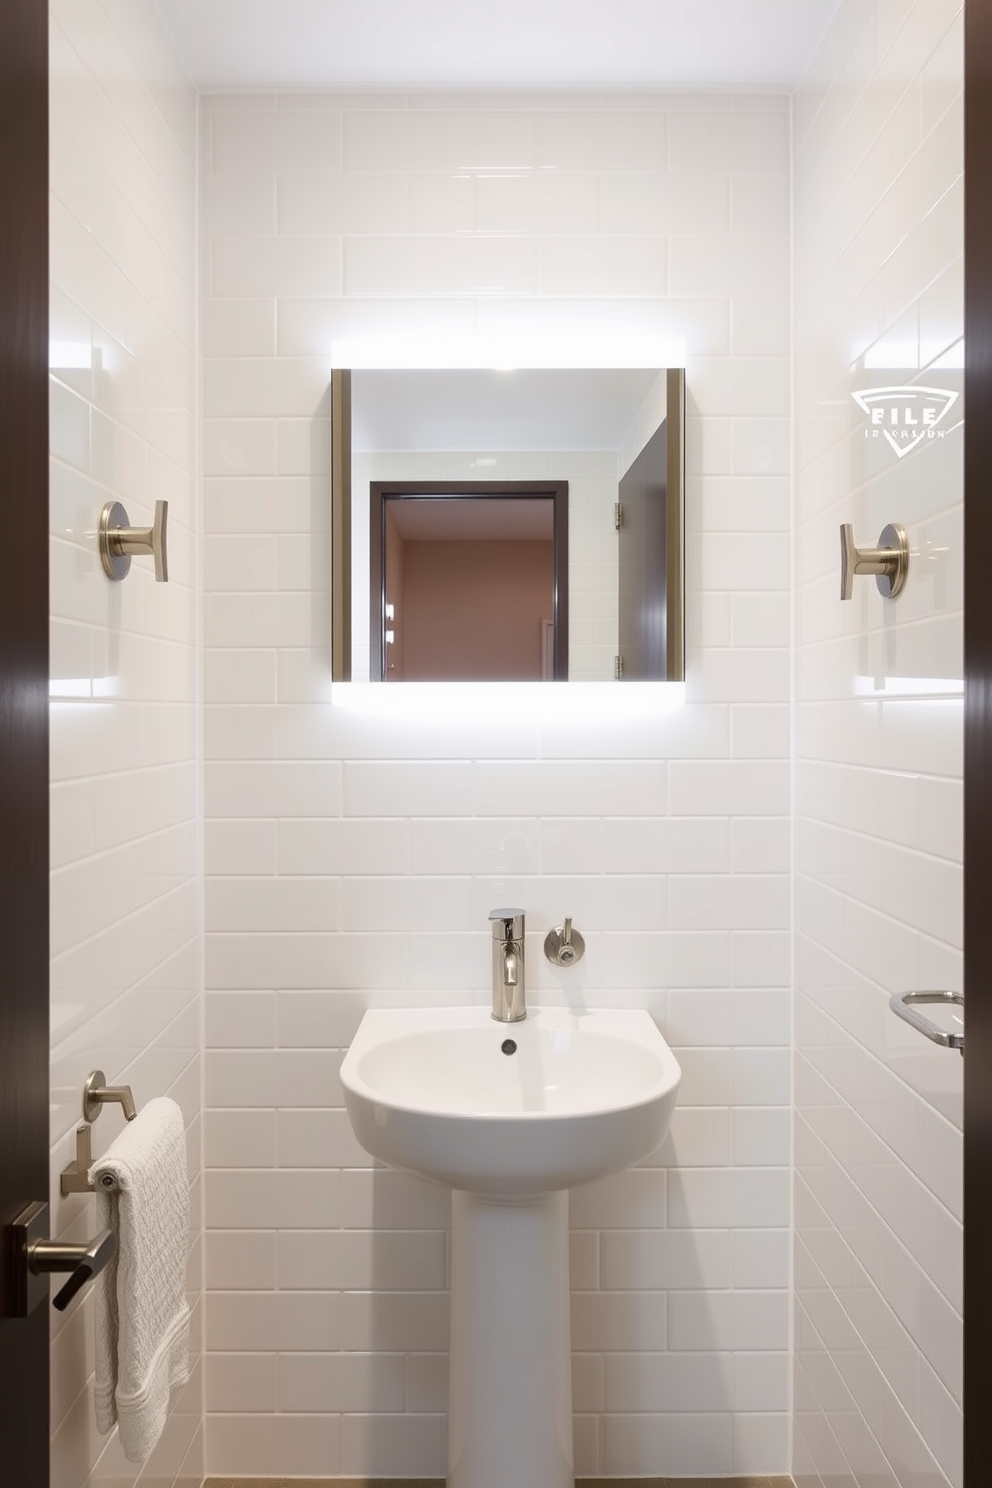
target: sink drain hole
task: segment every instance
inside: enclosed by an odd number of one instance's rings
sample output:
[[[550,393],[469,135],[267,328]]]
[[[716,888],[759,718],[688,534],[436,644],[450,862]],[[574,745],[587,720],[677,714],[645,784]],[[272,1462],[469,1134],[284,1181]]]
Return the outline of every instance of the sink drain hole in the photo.
[[[511,1055],[517,1051],[517,1043],[512,1039],[508,1038],[501,1043],[501,1051],[506,1055]]]

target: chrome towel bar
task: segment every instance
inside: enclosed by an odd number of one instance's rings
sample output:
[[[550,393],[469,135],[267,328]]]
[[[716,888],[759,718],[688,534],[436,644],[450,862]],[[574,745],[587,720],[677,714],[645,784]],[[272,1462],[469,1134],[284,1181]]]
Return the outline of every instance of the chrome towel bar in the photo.
[[[76,1158],[60,1174],[60,1190],[63,1197],[73,1193],[95,1192],[95,1186],[90,1183],[88,1175],[92,1162],[91,1124],[99,1115],[103,1105],[109,1103],[120,1104],[127,1121],[134,1120],[137,1113],[130,1086],[108,1087],[103,1070],[92,1070],[84,1083],[82,1108],[85,1121],[76,1128]],[[118,1186],[112,1174],[106,1173],[99,1180],[101,1188],[114,1190]]]
[[[964,1032],[958,1033],[941,1028],[938,1024],[917,1010],[918,1005],[932,1005],[964,1007],[964,993],[941,990],[922,990],[893,994],[890,998],[890,1007],[898,1016],[930,1040],[944,1047],[958,1049],[963,1057],[964,1053]]]

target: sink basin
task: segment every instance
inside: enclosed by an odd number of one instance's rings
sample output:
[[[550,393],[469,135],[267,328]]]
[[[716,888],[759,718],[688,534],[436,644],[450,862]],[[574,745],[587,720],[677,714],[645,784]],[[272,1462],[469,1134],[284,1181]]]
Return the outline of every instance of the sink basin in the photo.
[[[521,1023],[505,1024],[493,1020],[487,1007],[367,1011],[341,1068],[346,1104],[356,1136],[366,1150],[388,1164],[460,1190],[497,1195],[528,1195],[568,1188],[628,1166],[657,1149],[667,1133],[681,1072],[676,1060],[647,1012],[602,1010],[576,1013],[563,1009],[532,1009]]]

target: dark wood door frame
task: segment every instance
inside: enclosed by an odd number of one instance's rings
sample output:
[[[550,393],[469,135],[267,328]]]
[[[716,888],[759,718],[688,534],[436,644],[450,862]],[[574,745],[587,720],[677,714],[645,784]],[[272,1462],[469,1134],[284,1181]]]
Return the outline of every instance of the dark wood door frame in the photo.
[[[965,0],[965,350],[966,421],[964,426],[965,720],[965,810],[964,873],[966,1041],[965,1064],[965,1220],[964,1415],[966,1488],[986,1488],[992,1481],[992,1413],[989,1409],[989,1386],[992,1379],[992,1259],[989,1252],[992,1233],[992,765],[992,590],[987,567],[992,548],[992,287],[992,4],[987,0]]]
[[[0,1480],[20,1488],[47,1488],[49,1477],[49,1308],[41,1304],[26,1318],[11,1317],[9,1222],[30,1202],[47,1201],[49,1156],[48,923],[48,301],[48,0],[4,0],[0,8],[0,178],[4,206],[0,242],[0,440],[5,549],[0,595],[0,1088],[0,1222],[4,1253],[0,1290]]]
[[[553,499],[553,554],[554,576],[553,616],[554,628],[554,681],[567,680],[569,611],[568,596],[568,482],[484,481],[445,482],[403,481],[371,481],[370,486],[370,678],[374,681],[384,680],[385,588],[385,505],[388,500],[421,499],[498,498],[512,500]]]

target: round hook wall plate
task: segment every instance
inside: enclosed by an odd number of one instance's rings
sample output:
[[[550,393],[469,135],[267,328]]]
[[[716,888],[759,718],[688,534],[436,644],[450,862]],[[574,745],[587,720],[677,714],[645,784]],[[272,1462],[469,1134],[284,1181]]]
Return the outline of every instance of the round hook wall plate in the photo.
[[[879,537],[878,548],[892,551],[895,562],[891,573],[876,575],[876,582],[879,593],[885,598],[895,598],[904,588],[908,572],[909,560],[909,545],[907,530],[902,524],[894,523],[885,525]]]
[[[103,1071],[95,1068],[88,1076],[83,1087],[83,1113],[85,1121],[91,1123],[95,1121],[101,1112],[101,1102],[94,1098],[93,1091],[102,1090],[106,1085],[106,1077]]]
[[[106,503],[102,509],[99,527],[99,546],[102,564],[105,572],[111,580],[120,581],[127,577],[131,564],[131,556],[120,551],[112,534],[113,529],[130,527],[128,515],[122,504],[116,501]]]

